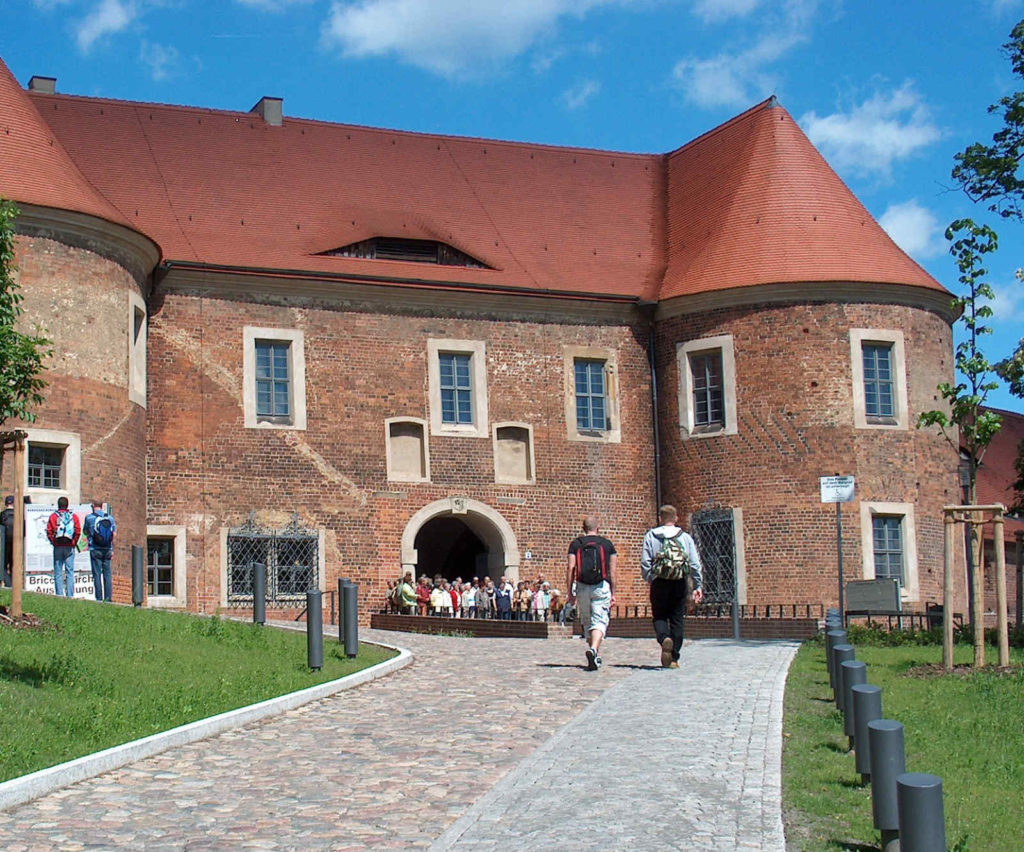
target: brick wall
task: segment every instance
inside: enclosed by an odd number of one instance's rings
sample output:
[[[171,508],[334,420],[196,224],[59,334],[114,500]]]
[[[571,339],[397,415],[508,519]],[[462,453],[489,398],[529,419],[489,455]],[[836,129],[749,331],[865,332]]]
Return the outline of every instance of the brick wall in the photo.
[[[38,420],[27,427],[77,433],[81,441],[81,493],[70,498],[87,502],[96,497],[111,503],[119,528],[112,566],[114,599],[124,602],[131,601],[130,544],[145,544],[146,514],[145,459],[145,410],[128,399],[128,292],[141,293],[139,285],[122,266],[93,251],[50,238],[18,236],[16,258],[25,311],[23,322],[40,325],[54,344],[55,356],[47,363],[45,402],[35,410]],[[8,455],[3,469],[3,490],[9,494],[13,488],[12,463]]]

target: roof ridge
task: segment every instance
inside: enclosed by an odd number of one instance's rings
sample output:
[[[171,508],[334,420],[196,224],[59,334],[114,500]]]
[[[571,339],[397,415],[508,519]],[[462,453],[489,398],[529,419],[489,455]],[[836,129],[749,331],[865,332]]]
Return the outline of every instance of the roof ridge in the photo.
[[[763,110],[777,108],[781,109],[789,116],[788,112],[774,94],[742,112],[667,153],[665,156],[671,158],[724,131],[753,115]]]

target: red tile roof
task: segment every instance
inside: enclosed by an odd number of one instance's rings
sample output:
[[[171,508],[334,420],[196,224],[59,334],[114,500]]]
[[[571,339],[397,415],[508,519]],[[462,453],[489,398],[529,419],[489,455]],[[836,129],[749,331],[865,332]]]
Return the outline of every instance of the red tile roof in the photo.
[[[898,248],[825,161],[790,116],[773,98],[756,106],[669,155],[668,186],[669,257],[661,298],[770,283],[809,282],[871,282],[903,284],[941,290],[942,286]]]
[[[89,182],[79,170],[31,102],[29,96],[18,84],[5,64],[0,59],[0,196],[24,203],[84,213],[121,224],[127,224],[124,218]]]
[[[39,113],[25,109],[25,95],[1,85],[3,99],[19,104],[13,125],[33,131],[35,144],[15,150],[16,161],[37,162],[51,147],[41,114],[74,163],[133,226],[162,246],[165,261],[321,275],[369,276],[620,297],[654,299],[767,283],[847,281],[901,284],[941,290],[941,286],[897,248],[774,100],[762,103],[669,155],[640,155],[421,134],[285,118],[282,126],[269,126],[255,114],[29,92]],[[444,241],[492,268],[484,269],[325,256],[320,253],[378,236]],[[62,173],[40,184],[73,210],[89,185]]]
[[[1024,415],[1004,410],[991,409],[1002,417],[1002,426],[986,450],[977,472],[976,487],[976,499],[979,504],[986,505],[1001,503],[1008,508],[1014,504],[1016,496],[1011,485],[1016,479],[1015,464],[1019,448],[1024,440]],[[1016,520],[1011,519],[1006,521],[1006,539],[1012,539],[1015,530],[1024,530],[1024,519]]]

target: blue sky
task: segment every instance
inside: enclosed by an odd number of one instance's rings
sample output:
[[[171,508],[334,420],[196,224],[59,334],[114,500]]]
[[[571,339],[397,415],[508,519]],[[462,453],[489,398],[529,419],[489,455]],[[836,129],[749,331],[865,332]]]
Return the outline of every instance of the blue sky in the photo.
[[[1008,354],[1024,332],[1024,287],[1013,274],[1024,262],[1024,224],[998,220],[953,189],[949,176],[954,154],[973,141],[988,141],[998,124],[985,108],[1023,85],[999,49],[1024,13],[1024,0],[569,0],[70,0],[5,0],[0,55],[23,85],[34,74],[58,77],[58,92],[246,110],[264,95],[283,97],[286,115],[401,129],[637,152],[669,151],[774,93],[842,177],[899,244],[949,288],[957,290],[957,271],[947,252],[942,230],[954,218],[969,216],[991,223],[1000,234],[1000,249],[988,265],[996,295],[994,333],[984,346],[991,361]],[[1001,390],[989,399],[995,406],[1024,412],[1024,402]]]

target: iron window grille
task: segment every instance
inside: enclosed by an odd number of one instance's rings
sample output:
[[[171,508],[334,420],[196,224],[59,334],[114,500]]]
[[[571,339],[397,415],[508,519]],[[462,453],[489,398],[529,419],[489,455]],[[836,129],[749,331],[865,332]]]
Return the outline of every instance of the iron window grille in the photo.
[[[863,362],[865,405],[865,414],[869,421],[878,422],[894,422],[895,415],[894,394],[894,383],[892,371],[892,346],[881,344],[864,344],[863,349]]]
[[[472,403],[472,385],[470,363],[471,355],[459,353],[439,353],[439,367],[442,419],[443,424],[473,424]]]
[[[724,428],[724,395],[722,361],[722,354],[720,350],[696,354],[690,357],[690,366],[693,384],[694,426],[699,429],[711,429]]]
[[[61,484],[65,451],[63,447],[29,444],[27,475],[28,487],[33,488],[61,489]]]
[[[296,514],[287,526],[277,531],[259,526],[251,515],[244,525],[229,531],[227,539],[227,562],[228,604],[251,604],[254,598],[253,586],[254,564],[264,564],[267,570],[267,603],[290,603],[304,602],[307,590],[319,588],[319,536],[316,530],[302,528]]]
[[[902,536],[902,518],[898,516],[876,516],[872,518],[875,579],[897,579],[902,587],[904,583],[904,560]]]
[[[705,605],[729,604],[736,599],[737,591],[734,520],[731,508],[707,508],[695,512],[691,519],[691,530],[701,558],[703,599]]]
[[[607,406],[605,376],[605,361],[578,359],[574,361],[576,409],[576,427],[578,431],[602,432],[608,428],[606,412]]]

